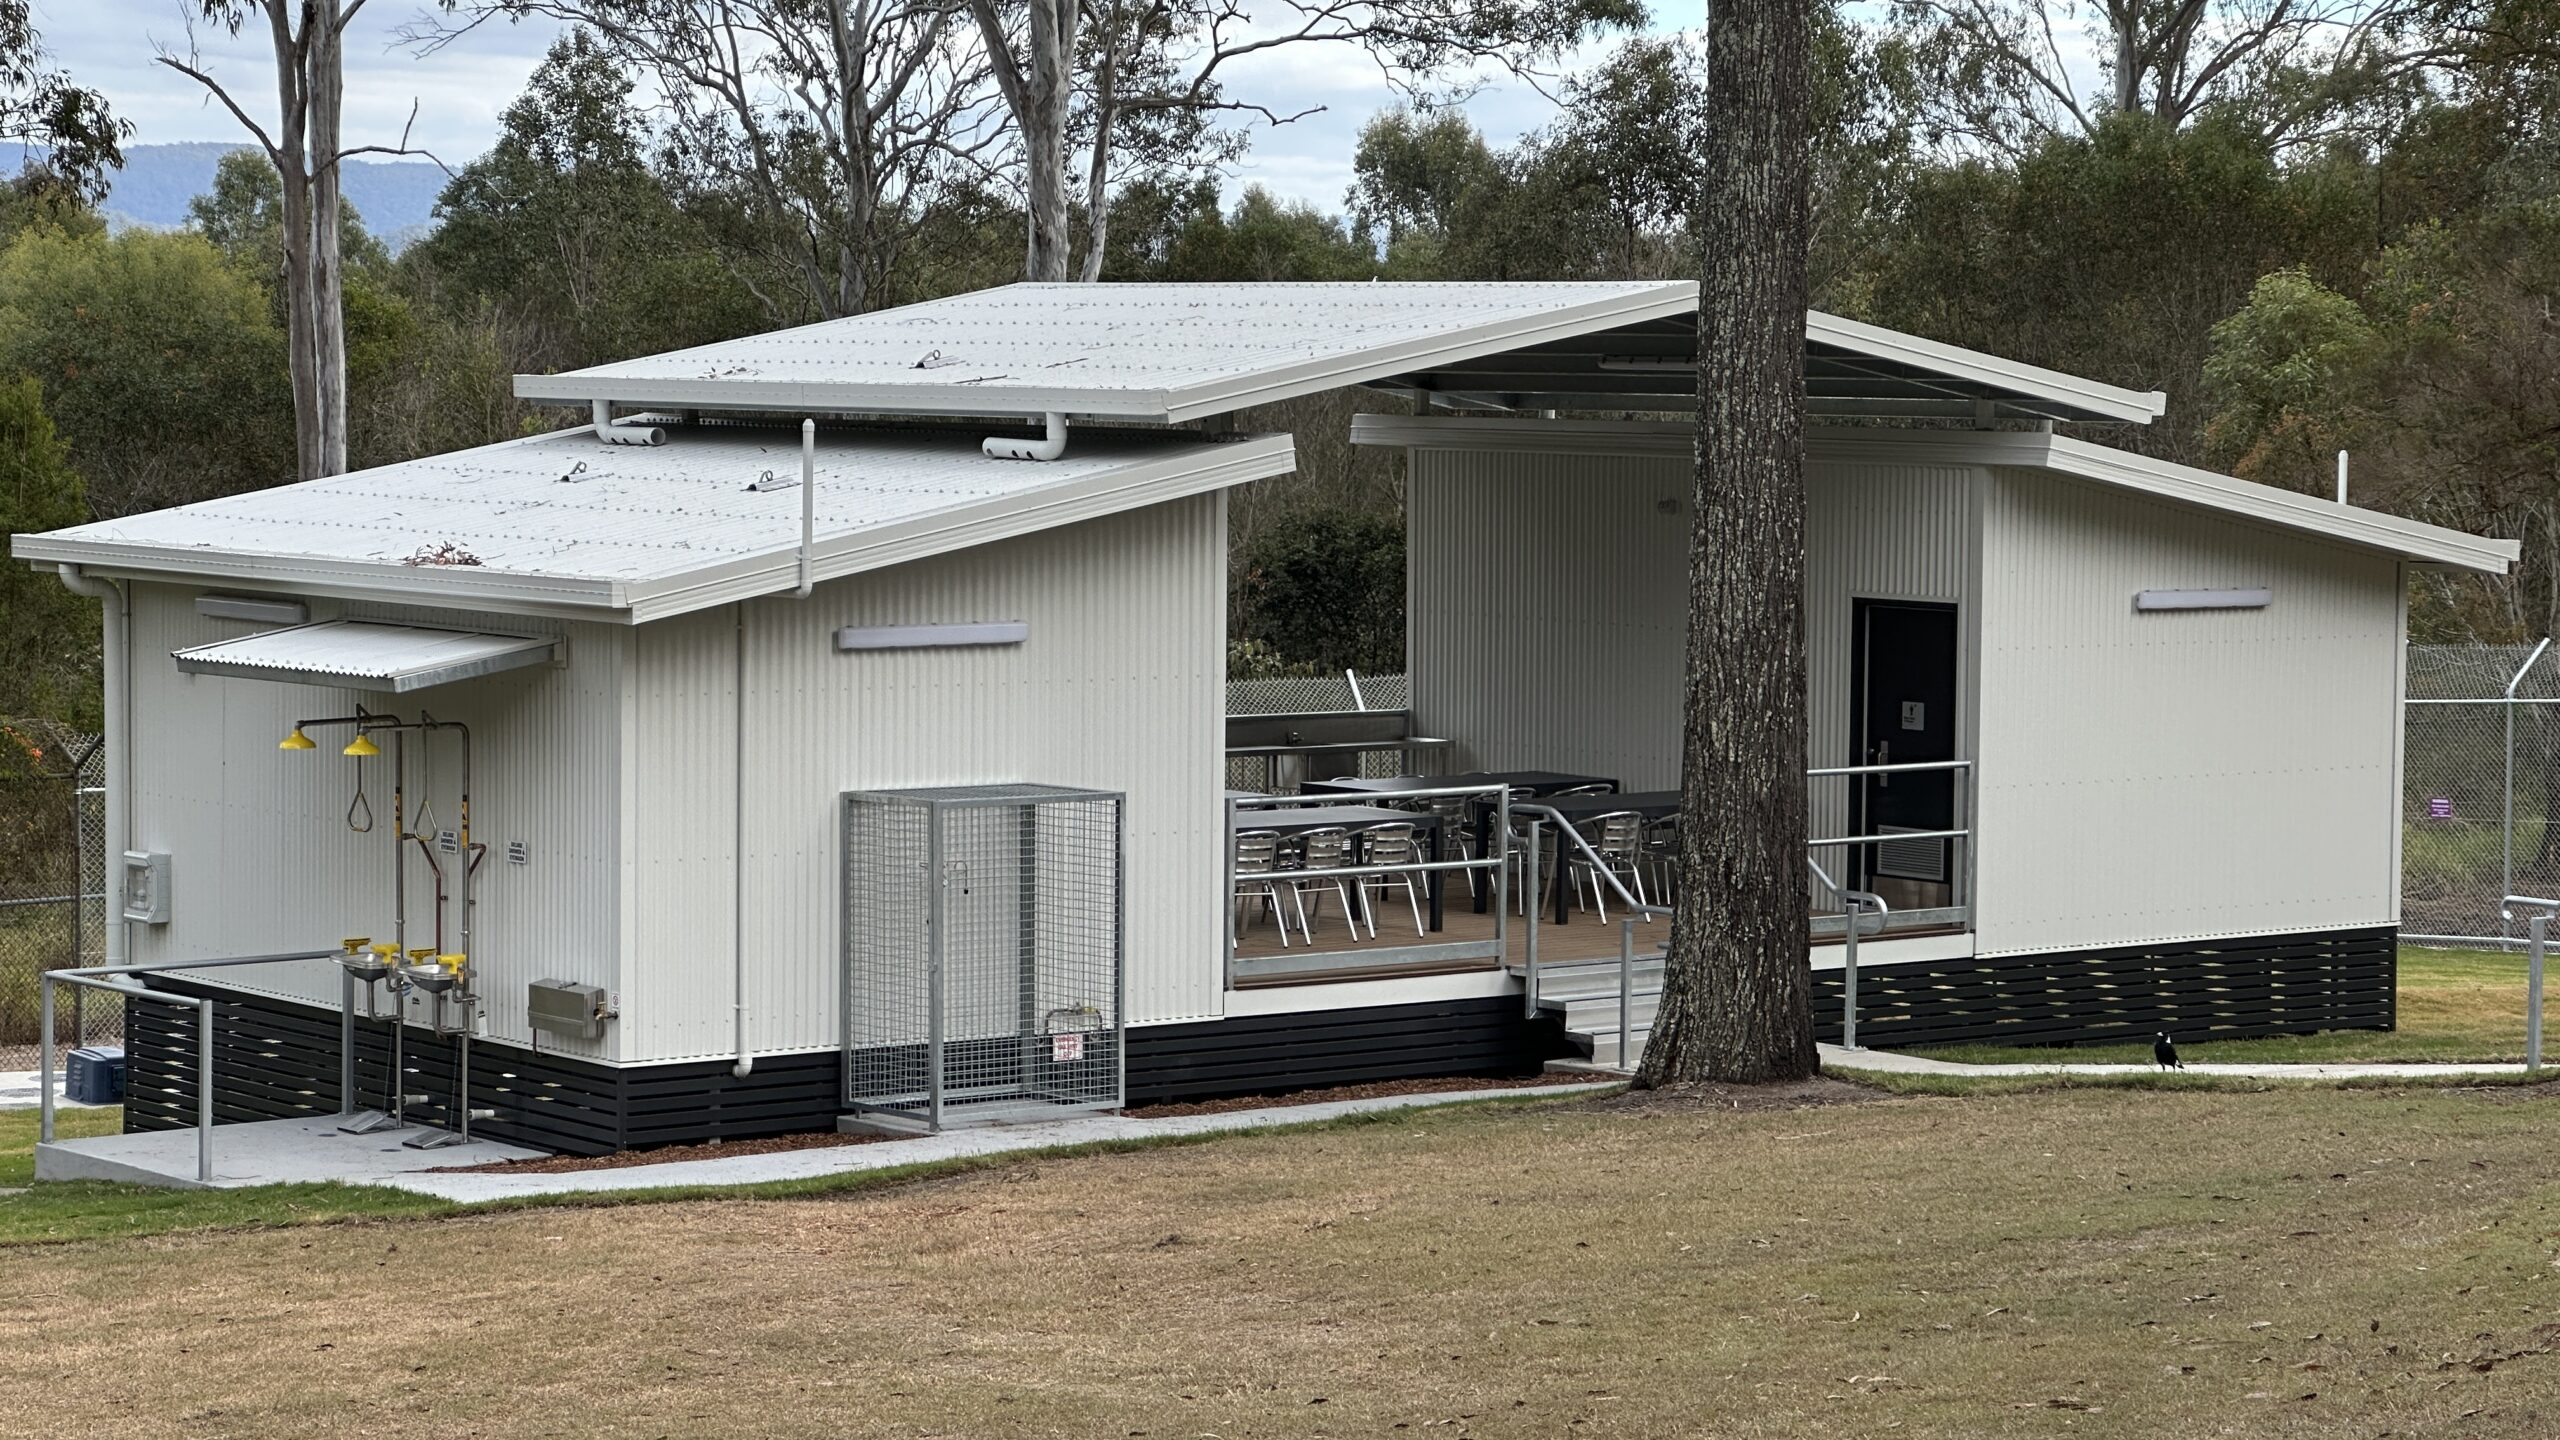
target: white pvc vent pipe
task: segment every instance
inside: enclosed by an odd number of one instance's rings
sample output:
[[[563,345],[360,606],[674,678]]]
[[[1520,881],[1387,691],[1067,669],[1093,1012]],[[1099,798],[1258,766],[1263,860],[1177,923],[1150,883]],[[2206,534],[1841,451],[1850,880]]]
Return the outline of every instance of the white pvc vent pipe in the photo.
[[[989,458],[1045,462],[1056,460],[1063,455],[1067,441],[1067,418],[1062,412],[1047,412],[1045,416],[1046,433],[1044,438],[1036,441],[1012,437],[990,437],[982,442],[982,452]]]

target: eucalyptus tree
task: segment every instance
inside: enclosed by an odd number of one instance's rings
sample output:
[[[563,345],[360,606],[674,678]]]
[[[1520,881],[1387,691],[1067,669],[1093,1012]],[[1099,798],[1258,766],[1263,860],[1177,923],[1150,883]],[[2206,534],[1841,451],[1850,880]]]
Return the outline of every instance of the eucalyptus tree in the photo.
[[[1802,602],[1805,520],[1802,356],[1808,292],[1813,0],[1720,0],[1708,10],[1703,169],[1697,225],[1703,269],[1698,312],[1699,392],[1686,643],[1679,885],[1659,1010],[1641,1061],[1646,1084],[1714,1079],[1754,1083],[1806,1078],[1816,1067],[1807,957],[1806,659]]]
[[[730,197],[755,216],[757,235],[796,282],[794,295],[767,297],[776,319],[859,313],[883,304],[902,262],[952,193],[968,194],[994,176],[1007,140],[988,67],[959,0],[443,0],[448,19],[411,26],[407,37],[421,49],[437,49],[491,20],[541,18],[583,26],[654,92],[669,159],[705,189]]]
[[[299,471],[304,479],[344,472],[348,454],[346,350],[341,225],[341,163],[356,154],[421,154],[406,144],[346,146],[343,137],[345,35],[368,0],[189,0],[191,12],[236,34],[254,19],[263,20],[271,43],[276,81],[276,120],[262,124],[192,47],[185,55],[163,48],[157,62],[199,83],[256,141],[280,177],[281,255]]]
[[[1226,134],[1217,119],[1284,125],[1320,111],[1238,93],[1228,83],[1247,62],[1286,49],[1322,47],[1377,66],[1393,83],[1411,90],[1465,88],[1483,66],[1533,77],[1596,34],[1645,21],[1641,0],[1277,0],[1250,8],[1245,0],[967,0],[1015,136],[1026,212],[1025,276],[1035,280],[1095,279],[1108,244],[1108,192],[1118,171],[1118,151],[1143,138],[1171,157],[1185,145],[1215,148]],[[1081,180],[1085,203],[1084,263],[1076,266],[1071,194]]]
[[[109,172],[122,164],[120,142],[131,133],[130,124],[116,119],[102,93],[75,84],[67,72],[45,68],[46,53],[33,23],[32,0],[0,0],[0,139],[45,148],[43,168],[66,184],[80,199],[94,201],[105,195]]]

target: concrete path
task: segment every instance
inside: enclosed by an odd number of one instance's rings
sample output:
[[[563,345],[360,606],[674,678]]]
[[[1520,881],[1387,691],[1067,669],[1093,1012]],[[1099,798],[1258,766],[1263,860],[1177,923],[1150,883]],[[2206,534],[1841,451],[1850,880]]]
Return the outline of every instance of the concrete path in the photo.
[[[384,1176],[378,1183],[467,1204],[536,1196],[739,1185],[844,1175],[946,1160],[1027,1152],[1100,1142],[1244,1132],[1320,1122],[1350,1115],[1519,1096],[1544,1098],[1589,1093],[1612,1083],[1425,1093],[1160,1118],[1104,1115],[1025,1125],[974,1127],[914,1138],[693,1161],[615,1167],[576,1172],[523,1174],[429,1172]]]
[[[41,1181],[93,1180],[182,1189],[227,1189],[300,1182],[381,1183],[407,1172],[486,1161],[535,1158],[545,1152],[495,1142],[475,1141],[471,1146],[431,1150],[408,1149],[403,1140],[436,1133],[421,1126],[360,1136],[341,1132],[342,1116],[329,1116],[217,1125],[211,1132],[212,1180],[198,1181],[198,1132],[191,1128],[126,1133],[38,1144],[35,1150],[35,1178]]]
[[[41,1106],[40,1072],[33,1070],[0,1071],[0,1109],[35,1109]],[[61,1108],[80,1108],[77,1103],[64,1098],[57,1076],[56,1103]]]
[[[1819,1047],[1824,1070],[1981,1077],[2054,1075],[2108,1076],[2159,1073],[2154,1065],[2121,1063],[2034,1062],[1976,1064],[1938,1060],[1889,1051],[1851,1050],[1828,1044]],[[2456,1079],[2469,1076],[2511,1076],[2525,1073],[2522,1063],[2397,1062],[2393,1063],[2223,1063],[2190,1062],[2182,1073],[2203,1076],[2304,1080],[2330,1080],[2355,1078]]]

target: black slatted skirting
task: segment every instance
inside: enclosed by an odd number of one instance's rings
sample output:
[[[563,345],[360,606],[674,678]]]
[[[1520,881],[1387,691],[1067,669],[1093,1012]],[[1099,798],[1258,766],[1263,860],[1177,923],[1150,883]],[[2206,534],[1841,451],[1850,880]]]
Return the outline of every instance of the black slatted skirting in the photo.
[[[831,1128],[842,1109],[840,1056],[834,1052],[758,1057],[751,1075],[740,1080],[724,1060],[617,1068],[480,1040],[471,1047],[472,1108],[496,1111],[495,1118],[474,1123],[475,1134],[572,1154],[605,1154],[625,1148],[755,1138]],[[214,1062],[218,1123],[336,1113],[339,1108],[339,1022],[335,1011],[164,981],[155,988],[217,997]],[[131,1006],[127,1129],[192,1126],[196,1116],[196,1017],[194,1011],[142,1001]],[[449,1128],[459,1045],[412,1028],[403,1044],[407,1091],[430,1098],[409,1108],[411,1119]],[[381,1105],[391,1058],[387,1025],[358,1020],[358,1106]]]
[[[1524,1019],[1522,999],[1512,996],[1239,1018],[1133,1029],[1128,1039],[1127,1094],[1131,1104],[1269,1093],[1298,1089],[1427,1077],[1526,1075],[1571,1052],[1556,1021]]]
[[[2193,944],[1867,967],[1861,974],[1861,1042],[1878,1048],[1965,1042],[2059,1046],[2143,1038],[2164,1029],[2185,1042],[2394,1025],[2395,931],[2380,928]],[[1415,1078],[1530,1074],[1569,1049],[1555,1021],[1524,1019],[1519,998],[1502,996],[1139,1027],[1127,1034],[1127,1097],[1133,1105]],[[497,1113],[474,1127],[491,1138],[576,1154],[830,1129],[841,1112],[841,1057],[833,1051],[761,1057],[743,1080],[722,1060],[617,1068],[482,1041],[472,1048],[472,1106]],[[173,993],[216,996],[216,1119],[225,1123],[337,1112],[339,1025],[333,1010],[161,981]],[[147,1002],[130,1006],[128,1129],[170,1128],[195,1122],[195,1012]],[[430,1097],[411,1114],[426,1124],[449,1124],[457,1045],[411,1030],[405,1049],[408,1090]],[[379,1104],[390,1062],[386,1027],[358,1023],[358,1103]],[[1823,1039],[1839,1038],[1840,974],[1816,972],[1814,1014]]]
[[[2390,1029],[2395,1025],[2396,929],[2377,928],[2053,954],[1975,958],[1861,967],[1859,1042],[1875,1049],[1936,1044],[2071,1045],[2144,1040],[2163,1030],[2182,1041],[2247,1038],[2346,1029]],[[1816,972],[1813,1001],[1819,1038],[1836,1042],[1841,1034],[1841,971]]]

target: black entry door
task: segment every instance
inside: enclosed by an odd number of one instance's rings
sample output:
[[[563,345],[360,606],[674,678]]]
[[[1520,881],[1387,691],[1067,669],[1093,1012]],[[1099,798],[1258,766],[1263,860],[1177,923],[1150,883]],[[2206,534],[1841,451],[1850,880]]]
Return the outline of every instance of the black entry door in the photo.
[[[1855,603],[1852,689],[1854,753],[1861,764],[1898,764],[1957,759],[1958,612],[1955,606],[1861,599]],[[1942,830],[1955,828],[1956,771],[1861,777],[1854,792],[1857,834],[1881,834],[1896,830]],[[1879,878],[1949,884],[1953,846],[1944,839],[1861,846],[1848,867],[1868,889]]]

